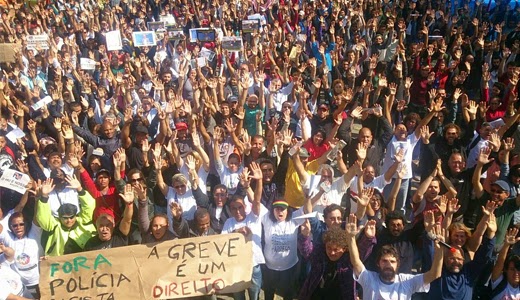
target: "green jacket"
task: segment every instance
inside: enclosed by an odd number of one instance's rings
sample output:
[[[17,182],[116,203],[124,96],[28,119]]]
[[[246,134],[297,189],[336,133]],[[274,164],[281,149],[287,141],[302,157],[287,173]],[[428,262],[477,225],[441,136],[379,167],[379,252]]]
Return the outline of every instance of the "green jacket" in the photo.
[[[77,215],[75,224],[71,229],[67,229],[62,226],[60,220],[52,215],[49,203],[44,201],[40,198],[37,202],[37,210],[35,218],[41,228],[49,233],[49,237],[45,246],[45,254],[51,256],[57,256],[65,254],[73,253],[82,251],[87,241],[97,233],[95,226],[92,220],[94,210],[96,205],[95,200],[86,190],[82,190],[78,195],[81,209],[81,212]]]

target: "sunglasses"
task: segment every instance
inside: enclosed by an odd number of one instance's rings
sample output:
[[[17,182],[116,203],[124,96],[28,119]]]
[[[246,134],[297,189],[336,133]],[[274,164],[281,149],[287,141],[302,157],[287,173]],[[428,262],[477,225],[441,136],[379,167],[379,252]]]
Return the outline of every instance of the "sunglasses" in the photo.
[[[137,178],[135,179],[131,179],[130,182],[132,183],[141,182],[145,179],[141,178]]]
[[[20,227],[24,227],[25,225],[25,223],[20,223],[16,224],[11,224],[11,227],[16,228]]]
[[[173,187],[175,188],[173,189],[181,189],[186,187],[186,185],[178,185]]]
[[[70,220],[75,218],[77,216],[74,215],[72,216],[61,216],[60,218],[63,220]]]

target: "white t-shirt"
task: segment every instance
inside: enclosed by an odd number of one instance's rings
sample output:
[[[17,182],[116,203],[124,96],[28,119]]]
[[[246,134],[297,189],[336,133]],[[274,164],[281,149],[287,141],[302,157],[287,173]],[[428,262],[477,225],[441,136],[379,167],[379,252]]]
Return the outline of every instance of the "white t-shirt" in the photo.
[[[76,206],[78,214],[80,212],[80,208],[78,194],[76,190],[77,189],[65,188],[61,191],[57,192],[59,191],[53,190],[49,195],[48,202],[50,206],[52,215],[55,217],[58,217],[58,210],[60,206],[66,203],[72,204]]]
[[[472,140],[468,145],[468,146],[472,146],[476,139],[478,138],[480,139],[475,146],[473,146],[467,153],[468,157],[466,161],[466,168],[468,169],[474,167],[477,163],[478,157],[480,153],[480,150],[486,147],[489,147],[489,141],[487,140],[483,140],[477,132],[476,131],[474,137]]]
[[[351,206],[350,211],[352,213],[356,213],[357,209],[357,202],[355,202],[353,198],[358,197],[359,197],[358,184],[358,180],[360,179],[356,176],[351,180],[350,185],[350,202]],[[381,193],[386,185],[390,183],[390,181],[386,181],[383,173],[382,175],[375,177],[373,181],[369,183],[363,182],[363,187],[366,188],[373,188]]]
[[[419,292],[429,292],[430,284],[424,284],[424,275],[422,274],[415,275],[407,274],[397,274],[393,283],[391,284],[383,283],[380,278],[378,272],[369,271],[364,268],[357,279],[354,273],[353,278],[363,287],[363,300],[404,300],[411,299],[412,294]]]
[[[201,191],[206,195],[207,195],[207,190],[206,186],[207,178],[209,173],[201,166],[198,171],[197,173],[198,177],[198,185]],[[184,163],[180,169],[179,171],[188,178],[190,178],[189,171],[189,170],[185,163]],[[188,180],[187,188],[191,188],[191,184]]]
[[[386,152],[383,163],[382,174],[386,172],[394,162],[393,158],[400,149],[404,149],[405,153],[404,156],[403,163],[406,167],[407,172],[403,179],[408,179],[412,178],[412,160],[413,152],[414,148],[419,140],[415,135],[415,133],[411,133],[413,134],[408,135],[406,141],[398,141],[395,136],[392,139],[387,145]]]
[[[39,282],[39,259],[44,253],[40,243],[42,233],[42,229],[33,223],[27,236],[19,239],[9,230],[5,230],[6,228],[0,233],[1,239],[5,240],[5,245],[15,250],[15,259],[12,265],[13,269],[19,274],[24,285],[28,286],[37,285]]]
[[[236,192],[240,179],[239,181],[239,176],[242,172],[243,168],[242,164],[238,169],[237,172],[231,172],[229,168],[224,166],[222,163],[217,162],[216,165],[216,169],[220,178],[220,180],[221,184],[225,185],[228,191],[228,194],[233,194]]]
[[[267,267],[272,270],[281,271],[289,269],[295,265],[298,261],[297,245],[298,231],[299,226],[305,222],[305,219],[295,220],[292,218],[303,215],[303,207],[293,213],[291,220],[279,222],[273,222],[270,218],[270,213],[265,214],[262,218],[262,222],[264,230],[264,241],[265,239],[264,255]]]
[[[341,205],[341,199],[348,189],[351,183],[346,183],[342,175],[340,178],[335,179],[332,183],[329,191],[323,194],[320,198],[315,204],[313,210],[318,212],[323,213],[324,208],[332,204]],[[318,192],[318,188],[310,192],[310,196],[311,198]],[[307,181],[305,185],[308,190],[310,183],[310,177],[309,175]]]
[[[3,254],[0,257],[0,300],[5,300],[11,294],[19,296],[23,296],[24,288],[21,280],[19,275],[15,271],[11,269],[11,263],[6,260]]]
[[[515,288],[513,287],[508,283],[507,282],[506,288],[499,294],[495,296],[492,300],[516,300],[520,299],[520,287]],[[492,289],[495,289],[500,283],[504,279],[503,275],[499,275],[501,276],[495,281],[491,281],[492,287]]]
[[[234,218],[228,218],[223,226],[222,233],[223,234],[231,233],[236,230],[246,226],[250,229],[252,233],[253,249],[253,260],[254,266],[265,263],[265,259],[262,250],[261,241],[262,231],[262,227],[261,220],[268,211],[263,205],[261,205],[260,216],[256,216],[253,212],[249,213],[243,221],[239,222]]]
[[[196,199],[193,197],[192,190],[187,188],[186,193],[182,195],[178,195],[173,187],[168,187],[168,192],[166,196],[167,202],[168,203],[167,210],[167,215],[170,221],[173,217],[169,208],[171,203],[175,202],[179,203],[181,207],[183,212],[182,217],[186,220],[194,220],[194,214],[197,208]],[[171,232],[174,232],[172,222],[168,222],[170,223],[169,227]]]

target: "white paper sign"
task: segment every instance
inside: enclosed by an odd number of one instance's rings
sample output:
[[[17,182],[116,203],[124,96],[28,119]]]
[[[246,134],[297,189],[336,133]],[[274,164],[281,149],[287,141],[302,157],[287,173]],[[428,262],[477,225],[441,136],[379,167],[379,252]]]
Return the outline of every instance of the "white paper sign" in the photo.
[[[49,49],[48,40],[48,35],[44,34],[42,35],[31,35],[27,36],[27,48],[37,49],[38,47],[41,49],[45,50]]]
[[[25,186],[26,187],[30,180],[29,176],[20,172],[10,169],[5,169],[0,179],[0,187],[2,187],[13,190],[19,193],[24,194],[26,190]]]
[[[25,134],[20,128],[16,128],[10,131],[10,132],[6,134],[6,136],[12,143],[16,143],[17,139],[22,138],[26,135]]]
[[[119,29],[114,31],[111,31],[106,33],[106,42],[107,50],[109,51],[120,50],[123,48],[121,36]]]
[[[314,212],[313,212],[296,217],[293,218],[293,220],[306,219],[314,218],[318,218],[319,220],[319,215],[320,213],[316,211]]]
[[[46,96],[41,100],[31,106],[31,108],[35,111],[39,110],[40,109],[48,104],[52,102],[52,98],[50,96]]]
[[[80,68],[83,70],[95,70],[96,68],[96,61],[88,58],[80,58]]]

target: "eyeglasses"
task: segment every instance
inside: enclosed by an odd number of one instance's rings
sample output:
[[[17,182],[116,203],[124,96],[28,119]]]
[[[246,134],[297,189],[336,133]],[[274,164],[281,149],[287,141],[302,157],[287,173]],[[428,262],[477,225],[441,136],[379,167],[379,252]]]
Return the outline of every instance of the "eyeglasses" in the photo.
[[[214,194],[214,197],[227,197],[227,194],[225,193],[218,193]]]
[[[131,179],[130,182],[133,183],[140,182],[144,180],[143,178],[137,178],[135,179]]]
[[[10,225],[14,228],[23,227],[25,226],[25,223],[19,223],[17,224],[12,224]]]
[[[74,215],[72,216],[61,216],[60,218],[63,220],[71,220],[75,218],[76,216]]]
[[[186,185],[178,185],[173,187],[175,188],[173,189],[181,189],[186,187]]]

